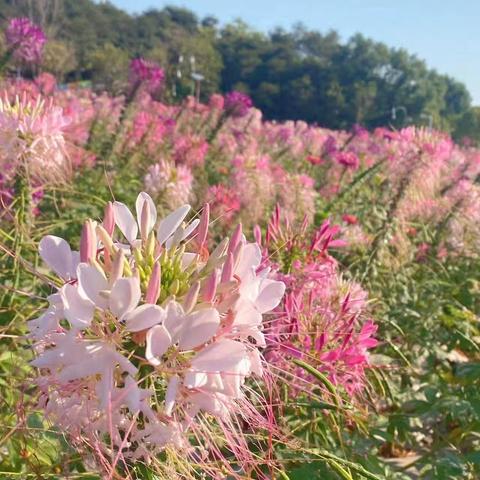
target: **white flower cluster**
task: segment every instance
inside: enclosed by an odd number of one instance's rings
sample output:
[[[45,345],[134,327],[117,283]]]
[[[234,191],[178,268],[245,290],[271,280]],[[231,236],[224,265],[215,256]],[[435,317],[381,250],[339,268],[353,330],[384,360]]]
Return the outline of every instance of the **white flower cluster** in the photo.
[[[245,379],[253,374],[262,376],[262,359],[260,350],[265,344],[262,328],[262,315],[278,305],[284,293],[284,283],[269,279],[269,270],[258,271],[262,255],[257,244],[247,242],[239,225],[230,240],[224,239],[210,255],[206,247],[209,218],[208,204],[199,219],[184,223],[191,207],[184,205],[159,222],[153,200],[145,193],[140,193],[136,203],[136,220],[126,205],[119,202],[108,203],[103,224],[88,220],[83,227],[79,252],[72,251],[65,240],[52,236],[44,237],[40,244],[40,254],[43,260],[60,278],[57,292],[48,297],[49,305],[40,317],[28,322],[37,357],[32,363],[40,369],[39,384],[43,393],[42,405],[50,418],[73,436],[112,442],[112,447],[127,458],[145,457],[168,446],[181,449],[189,447],[188,436],[201,411],[226,424],[235,416],[243,414],[248,399],[244,392]]]

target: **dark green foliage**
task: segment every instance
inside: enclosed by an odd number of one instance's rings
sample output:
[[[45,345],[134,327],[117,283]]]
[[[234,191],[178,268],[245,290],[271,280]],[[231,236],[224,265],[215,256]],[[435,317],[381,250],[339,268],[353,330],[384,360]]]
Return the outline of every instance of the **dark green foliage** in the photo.
[[[50,36],[74,47],[76,68],[68,73],[67,78],[92,80],[104,88],[116,88],[105,73],[113,64],[117,84],[126,82],[125,58],[143,55],[159,62],[166,69],[167,85],[164,96],[172,100],[178,100],[193,92],[192,70],[205,75],[200,94],[205,101],[211,93],[235,89],[246,90],[267,119],[301,119],[332,128],[348,128],[357,123],[372,128],[389,124],[396,128],[409,124],[428,125],[431,117],[434,126],[454,133],[456,138],[467,136],[478,141],[479,129],[474,110],[470,110],[470,96],[464,85],[427,67],[426,63],[402,49],[393,49],[357,34],[343,44],[335,30],[324,34],[298,25],[289,31],[277,29],[268,34],[263,34],[238,21],[220,28],[214,16],[201,19],[187,9],[169,6],[159,10],[152,9],[133,17],[110,4],[97,4],[89,0],[47,1],[49,15],[42,14],[27,1],[0,0],[0,11],[5,19],[20,15],[29,15],[41,24]],[[393,118],[392,107],[402,107]],[[196,60],[194,69],[189,61],[192,54]],[[110,61],[106,60],[104,49],[108,49]]]

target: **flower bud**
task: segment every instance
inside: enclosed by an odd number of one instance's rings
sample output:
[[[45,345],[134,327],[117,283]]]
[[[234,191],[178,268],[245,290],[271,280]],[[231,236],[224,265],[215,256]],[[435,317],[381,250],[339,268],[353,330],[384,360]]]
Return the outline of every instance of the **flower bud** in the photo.
[[[208,258],[207,267],[207,268],[212,267],[216,267],[219,262],[219,261],[224,255],[226,251],[228,243],[228,239],[224,238],[218,245]]]
[[[161,277],[161,267],[159,262],[156,262],[153,267],[152,273],[150,277],[146,292],[145,301],[147,303],[156,304],[157,301],[160,295]]]
[[[104,246],[106,251],[111,255],[113,255],[117,249],[116,248],[113,243],[111,236],[102,225],[97,225],[95,231],[96,229],[96,235],[97,235]]]
[[[135,260],[137,264],[142,264],[144,263],[144,259],[141,252],[139,248],[133,248],[133,253]]]
[[[206,203],[203,208],[202,214],[200,220],[196,241],[200,251],[204,245],[206,241],[207,237],[210,218],[210,208],[208,203]]]
[[[186,313],[189,313],[195,306],[197,302],[199,293],[200,291],[200,282],[196,281],[190,288],[187,293],[184,299],[183,304],[184,309]]]
[[[255,240],[258,245],[261,245],[262,235],[259,225],[255,225],[253,232]]]
[[[119,249],[115,255],[112,264],[110,275],[110,279],[109,282],[112,286],[115,282],[117,280],[123,276],[125,260],[125,255],[122,249]]]
[[[207,279],[204,285],[203,294],[203,300],[206,302],[212,302],[215,296],[217,288],[218,280],[218,270],[214,270],[211,274]]]
[[[148,261],[152,261],[153,263],[154,256],[155,254],[156,240],[154,232],[151,232],[148,239],[145,250],[145,253]]]
[[[114,210],[112,202],[108,201],[106,205],[104,211],[104,219],[102,225],[105,230],[108,234],[110,236],[112,236],[114,229],[115,225]]]
[[[242,225],[243,224],[239,223],[236,228],[229,242],[228,250],[228,254],[232,253],[233,254],[234,252],[241,240],[242,234]]]
[[[221,278],[221,282],[228,282],[232,279],[234,263],[233,253],[229,253],[225,262],[223,266],[222,274]]]
[[[233,253],[233,270],[235,270],[239,264],[241,260],[244,246],[243,242],[239,242],[236,247],[234,252]]]
[[[169,291],[170,294],[172,295],[176,295],[178,292],[180,288],[180,283],[178,279],[175,279],[170,286]]]
[[[150,227],[150,219],[151,215],[150,208],[150,204],[148,201],[144,201],[143,204],[141,212],[140,225],[140,231],[141,237],[144,242],[146,242],[148,238]]]
[[[80,244],[80,261],[89,263],[93,262],[96,258],[97,248],[97,237],[95,231],[96,222],[89,219],[84,224],[82,228]]]

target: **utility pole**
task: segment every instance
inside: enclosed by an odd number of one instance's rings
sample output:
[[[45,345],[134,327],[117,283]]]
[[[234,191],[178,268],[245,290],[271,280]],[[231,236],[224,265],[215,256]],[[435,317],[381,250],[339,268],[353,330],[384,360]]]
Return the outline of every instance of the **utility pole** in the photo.
[[[393,106],[391,112],[391,116],[392,120],[396,120],[397,118],[397,112],[403,112],[404,118],[403,116],[403,121],[405,124],[408,117],[408,115],[406,107],[402,106]]]

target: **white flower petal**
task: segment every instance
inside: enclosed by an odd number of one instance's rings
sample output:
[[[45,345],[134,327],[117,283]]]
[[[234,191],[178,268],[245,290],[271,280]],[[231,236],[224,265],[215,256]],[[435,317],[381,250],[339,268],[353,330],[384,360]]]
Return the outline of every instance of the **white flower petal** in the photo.
[[[262,257],[260,247],[255,243],[249,243],[243,246],[241,257],[235,269],[235,273],[239,278],[243,279],[248,273],[257,269],[261,262]]]
[[[75,278],[72,271],[72,252],[68,243],[64,239],[51,235],[49,235],[42,238],[39,245],[39,253],[44,262],[56,273],[63,279]]]
[[[178,341],[179,334],[182,329],[182,322],[185,317],[185,313],[183,308],[178,302],[174,301],[170,301],[166,307],[166,317],[164,323],[165,326],[169,332],[171,337],[174,342]]]
[[[259,294],[255,302],[256,307],[260,313],[265,313],[270,311],[276,307],[280,302],[284,294],[285,290],[285,284],[282,282],[272,280],[264,279],[260,285],[260,289]]]
[[[175,402],[179,384],[181,379],[177,375],[173,375],[168,384],[165,396],[165,406],[164,413],[167,415],[171,415]]]
[[[190,396],[189,397],[189,401],[193,404],[199,409],[221,418],[228,418],[229,412],[228,405],[222,402],[221,399],[227,399],[227,397],[217,394],[214,395],[201,392],[197,392]]]
[[[198,218],[194,220],[188,225],[187,226],[183,232],[182,240],[184,240],[190,236],[192,232],[196,229],[200,222],[200,219]]]
[[[220,324],[220,317],[218,311],[212,308],[208,308],[194,312],[186,316],[182,321],[181,327],[178,340],[180,350],[189,350],[205,343],[213,337],[217,331]]]
[[[181,226],[176,230],[175,234],[168,239],[165,244],[167,249],[177,245],[184,240],[193,232],[200,222],[200,219],[194,219],[184,230]]]
[[[260,312],[255,308],[253,303],[248,300],[240,300],[235,306],[235,313],[234,326],[238,328],[245,327],[250,329],[253,327],[260,327],[262,323],[262,316]]]
[[[63,302],[63,309],[65,317],[74,327],[81,328],[86,328],[90,326],[93,317],[95,306],[93,302],[80,294],[79,290],[76,286],[69,284],[65,284],[61,290],[61,294]]]
[[[133,310],[137,306],[141,296],[141,293],[139,281],[137,277],[131,277],[127,278],[119,278],[114,284],[111,290],[109,301],[110,305],[110,309],[115,316],[120,319],[127,313]]]
[[[189,252],[185,252],[182,257],[181,263],[182,269],[183,270],[184,270],[189,267],[198,255],[199,254]]]
[[[108,283],[103,273],[99,271],[96,267],[89,265],[85,263],[81,263],[77,269],[78,282],[80,294],[92,301],[97,307],[104,309],[108,307],[108,299],[101,295],[100,292],[108,289]]]
[[[126,205],[120,202],[115,201],[113,204],[115,219],[117,225],[122,233],[131,245],[136,239],[138,234],[138,226],[136,221],[132,214]]]
[[[235,372],[240,362],[247,358],[247,349],[242,343],[228,339],[224,339],[208,346],[199,353],[191,362],[193,370],[206,373],[225,372]]]
[[[72,251],[71,254],[71,272],[70,277],[73,278],[71,279],[76,278],[76,273],[78,266],[80,263],[80,252],[78,251]]]
[[[174,234],[177,229],[181,224],[187,215],[190,210],[190,205],[186,204],[176,210],[170,214],[160,222],[157,232],[157,240],[161,246],[170,236]]]
[[[262,376],[263,372],[262,359],[258,350],[256,349],[252,349],[249,353],[249,358],[252,372],[259,376]]]
[[[132,332],[141,331],[152,327],[164,321],[166,314],[165,310],[157,305],[145,304],[138,307],[126,315],[125,317],[127,329]]]
[[[157,366],[161,363],[160,360],[161,356],[167,351],[171,344],[171,338],[166,328],[162,325],[155,325],[147,331],[146,340],[146,345],[145,356],[148,362],[153,365]]]

